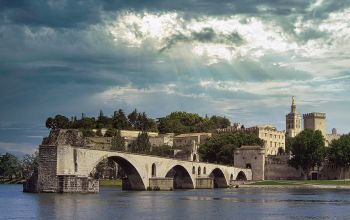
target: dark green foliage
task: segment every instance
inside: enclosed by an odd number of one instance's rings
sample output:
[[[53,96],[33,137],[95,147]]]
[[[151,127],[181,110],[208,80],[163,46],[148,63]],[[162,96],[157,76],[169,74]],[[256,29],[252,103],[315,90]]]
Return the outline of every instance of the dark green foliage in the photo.
[[[306,179],[308,174],[310,169],[316,166],[320,166],[324,160],[326,155],[326,151],[324,139],[322,134],[320,130],[314,131],[309,129],[305,129],[294,138],[291,145],[291,153],[292,157],[289,163],[292,167],[297,168],[301,168],[304,174],[304,176]]]
[[[145,153],[150,152],[151,146],[148,135],[146,132],[141,132],[138,136],[136,140],[132,142],[131,146],[130,148],[131,152],[138,153]]]
[[[53,118],[49,117],[46,121],[46,127],[52,129],[66,129],[70,127],[70,122],[68,118],[64,116],[60,115],[57,115]]]
[[[207,116],[204,118],[200,117],[199,115],[194,113],[180,112],[174,112],[169,115],[165,117],[160,119],[158,129],[160,133],[175,133],[179,134],[179,133],[202,132],[206,132],[218,128],[224,128],[230,125],[230,121],[227,118],[219,116],[213,116],[209,118]]]
[[[281,147],[279,147],[278,150],[278,154],[280,155],[285,153],[285,150]]]
[[[329,161],[341,168],[341,171],[340,176],[343,172],[343,168],[350,165],[350,134],[346,134],[348,135],[343,135],[337,140],[333,140],[330,146],[329,153]],[[341,176],[338,178],[342,178]]]
[[[14,177],[17,178],[21,177],[21,170],[22,170],[20,161],[13,155],[9,153],[5,153],[7,154],[0,156],[0,177],[5,178],[12,180]]]
[[[125,149],[125,142],[124,138],[121,135],[121,134],[120,130],[115,130],[117,131],[111,131],[112,135],[111,150],[120,151],[124,151]]]
[[[118,129],[112,128],[111,128],[107,130],[105,134],[105,137],[112,137],[116,136],[116,135],[118,131]]]
[[[251,134],[247,134],[242,132],[236,132],[234,133],[227,133],[219,134],[210,138],[207,142],[200,146],[198,151],[201,157],[202,161],[225,164],[233,165],[234,161],[234,157],[233,153],[234,149],[241,147],[243,145],[258,145],[263,146],[264,142],[259,138],[255,135]]]
[[[97,127],[96,124],[95,118],[82,117],[80,120],[76,120],[71,123],[71,128],[78,129],[95,129]]]
[[[128,115],[129,122],[131,126],[132,129],[146,131],[157,131],[157,126],[154,120],[147,117],[147,116],[145,112],[141,113],[138,113],[136,109],[133,112]]]
[[[113,124],[113,120],[112,119],[108,117],[103,114],[102,110],[100,110],[100,113],[98,118],[96,122],[96,128],[100,129],[103,128],[111,128]]]
[[[64,116],[58,115],[54,118],[50,117],[46,120],[46,127],[50,129],[99,129],[106,128],[108,129],[113,128],[121,130],[123,129],[128,130],[156,131],[157,131],[157,126],[154,120],[147,117],[146,113],[139,113],[136,109],[126,117],[125,113],[120,109],[114,113],[113,117],[105,116],[101,109],[97,120],[93,117],[86,117],[83,113],[81,119],[78,120],[74,115],[70,120]]]
[[[95,137],[96,136],[95,132],[94,132],[90,129],[81,129],[82,132],[84,137]]]
[[[168,157],[173,157],[174,155],[174,149],[171,147],[167,145],[163,145],[161,146],[153,146],[152,148],[152,152],[151,150],[150,154],[159,156]]]
[[[113,121],[113,128],[119,129],[120,130],[125,129],[129,129],[131,128],[131,124],[129,123],[128,119],[122,109],[117,110],[119,111],[114,112]]]
[[[285,147],[286,145],[285,150],[286,153],[290,153],[291,152],[292,144],[294,140],[294,138],[290,137],[286,137],[285,142]]]

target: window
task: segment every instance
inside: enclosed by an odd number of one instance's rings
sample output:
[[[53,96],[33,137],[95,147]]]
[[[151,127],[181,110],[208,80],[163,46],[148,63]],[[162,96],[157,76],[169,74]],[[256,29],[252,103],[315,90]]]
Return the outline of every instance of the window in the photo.
[[[198,167],[198,176],[202,175],[201,174],[201,167]]]
[[[152,177],[156,177],[156,166],[154,162],[152,165]]]
[[[195,167],[193,166],[192,170],[192,174],[195,174]]]

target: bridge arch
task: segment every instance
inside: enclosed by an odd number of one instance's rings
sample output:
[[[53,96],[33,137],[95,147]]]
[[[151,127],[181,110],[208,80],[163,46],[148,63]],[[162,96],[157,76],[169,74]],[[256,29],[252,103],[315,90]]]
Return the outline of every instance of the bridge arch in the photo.
[[[242,181],[246,181],[247,179],[246,174],[242,171],[240,171],[237,176],[236,179],[237,180]]]
[[[105,156],[98,160],[94,166],[91,172],[92,173],[93,171],[100,162],[105,159],[110,159],[117,163],[124,171],[125,172],[125,176],[123,179],[123,189],[128,190],[145,190],[146,188],[142,178],[140,174],[140,170],[132,164],[132,162],[123,157],[119,156]]]
[[[209,177],[213,178],[214,182],[214,188],[227,188],[228,186],[227,181],[224,174],[221,169],[217,168],[216,168],[210,173]]]
[[[167,173],[165,177],[169,177],[173,178],[173,185],[174,189],[193,189],[194,187],[194,183],[189,173],[183,166],[179,165],[176,165],[170,169]]]

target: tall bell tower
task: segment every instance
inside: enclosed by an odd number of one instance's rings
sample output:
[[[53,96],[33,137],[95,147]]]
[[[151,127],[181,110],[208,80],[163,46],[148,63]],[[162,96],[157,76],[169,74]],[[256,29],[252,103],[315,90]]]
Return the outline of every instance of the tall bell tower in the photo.
[[[294,137],[300,133],[301,131],[301,118],[302,120],[301,114],[296,111],[296,103],[294,95],[292,98],[291,112],[290,113],[286,115],[286,136],[289,137]]]

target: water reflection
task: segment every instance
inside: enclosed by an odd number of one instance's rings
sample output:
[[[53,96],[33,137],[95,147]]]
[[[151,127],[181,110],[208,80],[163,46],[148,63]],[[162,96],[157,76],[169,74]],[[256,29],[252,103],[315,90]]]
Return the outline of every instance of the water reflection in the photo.
[[[254,189],[227,189],[205,190],[190,190],[163,192],[154,192],[142,191],[136,192],[122,191],[118,188],[101,188],[100,194],[30,194],[21,192],[21,186],[9,185],[0,185],[0,219],[332,219],[336,218],[341,219],[350,218],[349,210],[350,206],[350,192],[338,190],[324,190],[320,191],[310,190]]]

